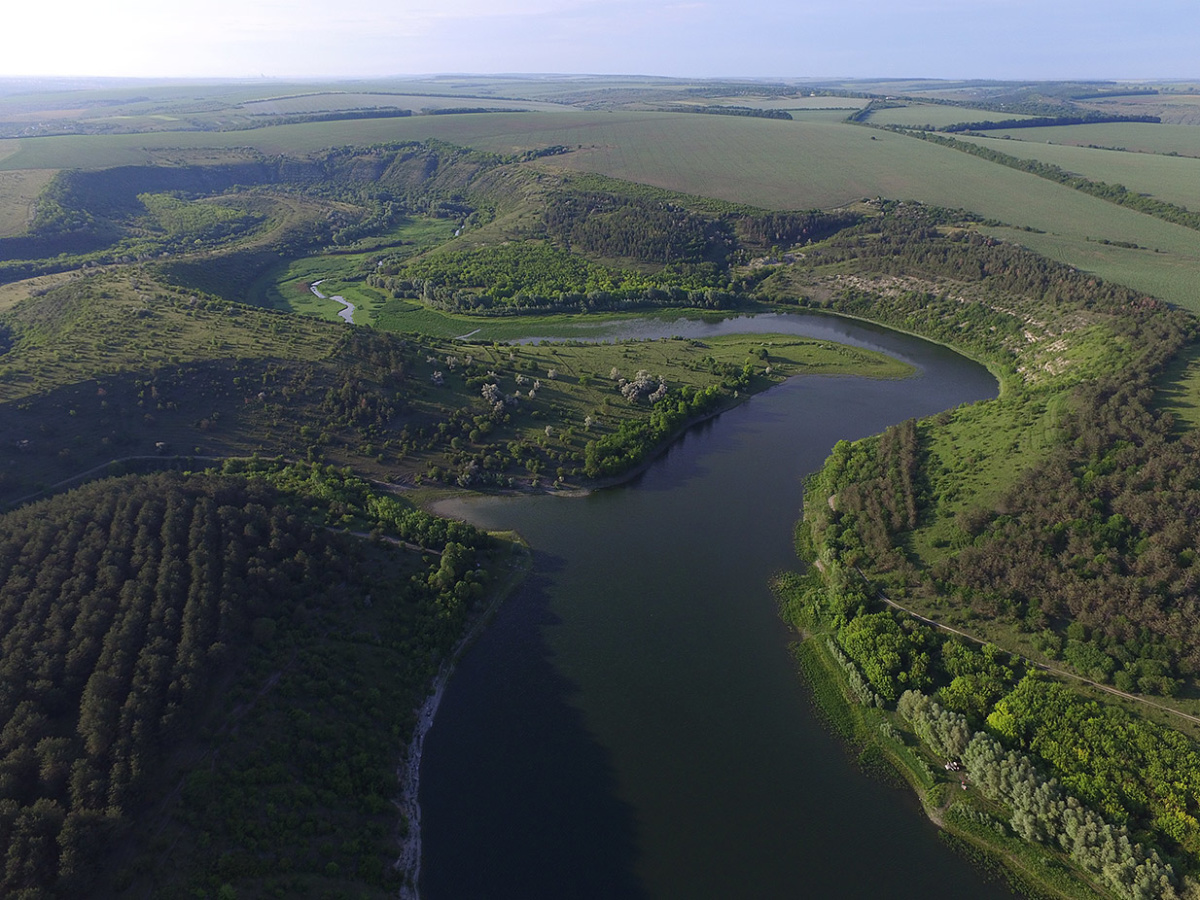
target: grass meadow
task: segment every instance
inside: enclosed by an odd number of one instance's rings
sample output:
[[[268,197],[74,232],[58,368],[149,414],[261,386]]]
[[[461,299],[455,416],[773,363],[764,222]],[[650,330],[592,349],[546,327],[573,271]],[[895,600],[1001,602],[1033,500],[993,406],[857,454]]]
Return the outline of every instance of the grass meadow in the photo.
[[[1023,141],[972,137],[960,137],[959,139],[1016,157],[1048,163],[1091,180],[1123,185],[1131,190],[1200,212],[1200,159],[1183,157],[1122,152],[1073,145],[1041,144]]]
[[[867,121],[875,125],[894,125],[906,127],[917,127],[928,125],[939,128],[966,122],[993,121],[1003,121],[1030,118],[1024,115],[935,104],[913,104],[903,106],[882,108],[872,112]]]
[[[31,207],[37,196],[55,174],[55,170],[35,169],[0,172],[0,237],[14,236],[25,231],[31,216]]]
[[[1083,147],[1094,147],[1124,150],[1141,153],[1166,154],[1200,157],[1200,128],[1185,125],[1142,123],[1103,123],[1091,125],[1061,126],[1040,128],[1000,129],[990,132],[990,136],[1040,144],[1064,144]]]

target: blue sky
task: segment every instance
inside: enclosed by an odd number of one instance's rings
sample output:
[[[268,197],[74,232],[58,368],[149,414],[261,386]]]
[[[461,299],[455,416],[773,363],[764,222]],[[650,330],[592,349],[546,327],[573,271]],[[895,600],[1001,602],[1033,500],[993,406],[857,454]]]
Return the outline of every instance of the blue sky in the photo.
[[[0,75],[359,77],[443,73],[561,73],[638,74],[695,77],[921,77],[1028,79],[1095,78],[1200,78],[1200,2],[1196,0],[898,0],[844,0],[818,3],[807,0],[346,0],[204,0],[180,5],[171,0],[39,0],[17,3],[1,17],[8,40],[0,60]]]

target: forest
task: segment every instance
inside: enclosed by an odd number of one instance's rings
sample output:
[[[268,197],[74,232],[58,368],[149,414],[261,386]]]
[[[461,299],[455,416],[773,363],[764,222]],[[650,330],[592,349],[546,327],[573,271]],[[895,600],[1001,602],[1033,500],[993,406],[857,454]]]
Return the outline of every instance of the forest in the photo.
[[[301,784],[330,797],[306,804],[372,836],[348,862],[366,885],[389,886],[387,828],[375,832],[395,788],[389,735],[357,723],[345,737],[353,767],[323,768],[340,755],[328,709],[319,751],[305,736],[282,757],[277,735],[262,749],[272,760],[241,755],[225,734],[258,700],[238,684],[262,677],[263,659],[287,660],[285,674],[301,659],[335,650],[322,635],[343,634],[346,642],[363,640],[361,606],[379,607],[377,633],[362,650],[386,658],[389,674],[339,715],[348,721],[394,703],[392,737],[412,727],[405,714],[456,640],[468,611],[483,596],[488,538],[466,525],[446,522],[371,492],[366,483],[320,468],[263,465],[207,474],[134,476],[97,482],[3,516],[0,525],[0,610],[5,645],[0,677],[5,727],[0,775],[0,832],[8,849],[2,884],[6,896],[70,896],[88,890],[115,841],[139,832],[179,755],[201,753],[194,720],[208,721],[210,753],[232,752],[211,776],[191,775],[178,828],[235,828],[219,839],[242,848],[217,869],[225,874],[246,865],[241,830],[259,828],[263,805],[224,809],[234,783],[298,781],[274,800],[277,816],[305,810]],[[421,554],[376,541],[369,549],[341,530],[348,523],[424,548]],[[333,679],[328,662],[304,670],[313,715],[322,702],[321,678]],[[292,871],[300,856],[280,870],[271,852],[253,854],[253,872],[263,877]],[[381,575],[383,558],[413,574],[407,580]],[[232,687],[233,710],[221,711],[216,686]],[[281,673],[275,671],[256,688],[261,696],[274,687]],[[199,863],[187,876],[204,884],[206,867]],[[135,877],[137,868],[116,875],[116,886]],[[262,765],[278,769],[263,782]]]

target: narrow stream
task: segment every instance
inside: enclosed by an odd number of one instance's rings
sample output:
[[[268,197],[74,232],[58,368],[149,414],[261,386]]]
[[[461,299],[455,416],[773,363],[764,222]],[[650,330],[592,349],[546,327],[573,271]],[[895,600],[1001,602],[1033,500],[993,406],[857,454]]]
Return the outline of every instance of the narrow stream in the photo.
[[[634,483],[579,499],[538,496],[470,498],[445,502],[437,510],[489,528],[517,528],[535,548],[535,571],[459,664],[425,744],[421,785],[424,848],[421,893],[425,900],[473,898],[846,898],[1011,897],[946,848],[910,793],[865,775],[815,716],[788,649],[793,637],[779,619],[767,584],[773,572],[797,566],[791,536],[801,508],[803,476],[820,465],[837,439],[863,437],[911,416],[925,415],[996,394],[995,382],[984,369],[947,350],[906,336],[826,317],[769,316],[718,323],[638,324],[636,337],[733,331],[794,331],[884,350],[919,366],[920,375],[902,382],[815,376],[794,379],[689,432]]]
[[[330,299],[340,304],[343,308],[338,314],[346,323],[353,324],[353,315],[356,309],[355,305],[348,302],[342,296],[338,295],[328,297],[317,288],[323,281],[323,279],[310,283],[310,291],[320,299]]]

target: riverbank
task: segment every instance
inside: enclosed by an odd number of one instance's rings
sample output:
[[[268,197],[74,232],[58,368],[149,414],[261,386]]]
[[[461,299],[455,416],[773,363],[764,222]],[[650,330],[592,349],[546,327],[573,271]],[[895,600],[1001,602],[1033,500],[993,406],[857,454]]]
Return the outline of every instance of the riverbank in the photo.
[[[804,633],[794,648],[799,673],[821,718],[845,743],[860,765],[885,781],[898,782],[912,791],[926,817],[940,830],[944,841],[979,870],[1006,883],[1012,891],[1029,900],[1100,900],[1101,895],[1070,875],[1070,866],[1061,856],[1010,834],[993,814],[999,812],[969,784],[964,790],[959,773],[945,773],[925,752],[899,715],[858,703],[847,676],[827,644],[833,639],[821,630]]]
[[[418,709],[416,724],[398,773],[401,791],[395,803],[404,818],[406,828],[394,867],[405,878],[400,890],[401,900],[420,900],[419,884],[421,863],[421,813],[419,800],[420,770],[425,738],[432,727],[446,687],[459,658],[483,630],[499,608],[528,574],[532,566],[532,556],[528,546],[515,533],[493,534],[496,539],[509,543],[511,550],[508,577],[493,592],[486,606],[475,616],[432,682],[430,691]]]

